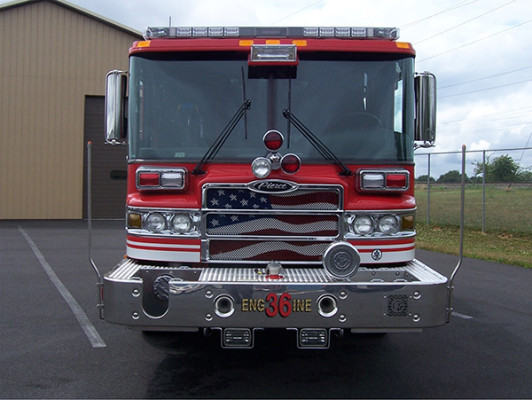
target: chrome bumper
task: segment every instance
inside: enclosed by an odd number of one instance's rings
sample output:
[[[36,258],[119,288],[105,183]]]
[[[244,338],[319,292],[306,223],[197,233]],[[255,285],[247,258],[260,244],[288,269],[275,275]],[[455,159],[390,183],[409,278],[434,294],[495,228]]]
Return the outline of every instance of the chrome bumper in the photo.
[[[144,330],[163,330],[176,331],[205,328],[337,328],[363,332],[380,331],[413,330],[445,324],[447,320],[448,294],[448,279],[415,259],[405,266],[390,268],[359,268],[358,272],[348,280],[333,279],[322,268],[285,268],[277,279],[270,279],[263,268],[209,268],[203,269],[163,267],[145,264],[131,259],[124,259],[104,277],[103,297],[104,301],[104,318],[109,322]]]

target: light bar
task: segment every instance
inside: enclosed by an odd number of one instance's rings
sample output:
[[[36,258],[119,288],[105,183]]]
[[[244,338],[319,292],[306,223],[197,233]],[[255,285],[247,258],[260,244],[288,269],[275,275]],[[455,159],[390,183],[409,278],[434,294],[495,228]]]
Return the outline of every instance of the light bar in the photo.
[[[145,32],[144,36],[145,40],[149,40],[161,38],[172,39],[201,38],[326,38],[349,39],[374,39],[389,40],[393,41],[399,39],[399,29],[390,27],[148,27]]]
[[[250,62],[260,63],[261,62],[269,62],[292,63],[297,63],[297,47],[294,45],[252,45],[251,47]]]

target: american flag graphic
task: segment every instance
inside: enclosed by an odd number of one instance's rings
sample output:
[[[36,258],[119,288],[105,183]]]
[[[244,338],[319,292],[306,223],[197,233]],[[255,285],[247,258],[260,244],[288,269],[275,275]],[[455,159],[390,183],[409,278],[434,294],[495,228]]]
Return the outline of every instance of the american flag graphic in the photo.
[[[213,188],[207,191],[206,200],[206,207],[210,209],[243,210],[288,210],[292,209],[311,210],[337,210],[339,202],[339,193],[335,191],[301,190],[288,193],[259,193],[246,189],[220,188],[217,189]]]
[[[338,205],[338,193],[328,191],[302,191],[280,194],[258,193],[245,189],[212,189],[208,191],[206,200],[209,208],[237,211],[246,211],[246,213],[230,212],[219,212],[207,214],[207,234],[212,235],[254,235],[277,236],[324,236],[333,237],[337,235],[338,229],[338,216],[334,214],[276,214],[267,211],[298,209],[302,210],[329,209],[336,209]],[[254,210],[258,212],[250,214],[248,210]]]
[[[268,261],[272,260],[285,261],[294,261],[321,262],[322,255],[330,244],[330,242],[316,241],[307,242],[275,241],[258,241],[212,240],[210,243],[210,254],[211,260],[222,261]]]
[[[337,212],[340,208],[342,188],[330,187],[320,188],[299,186],[297,190],[286,193],[268,193],[256,192],[245,187],[210,187],[205,191],[204,206],[206,210],[206,232],[209,237],[209,260],[242,262],[247,261],[266,261],[275,259],[281,261],[300,261],[319,263],[323,253],[338,234],[341,214]]]

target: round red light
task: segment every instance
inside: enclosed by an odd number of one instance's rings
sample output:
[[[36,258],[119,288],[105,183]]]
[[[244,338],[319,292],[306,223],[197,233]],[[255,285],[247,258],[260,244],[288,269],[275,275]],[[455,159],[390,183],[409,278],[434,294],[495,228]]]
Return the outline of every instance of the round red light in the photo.
[[[282,145],[284,140],[283,136],[279,131],[275,130],[271,130],[265,133],[263,140],[265,145],[268,150],[273,151],[277,151]]]
[[[301,161],[299,157],[297,155],[290,153],[291,154],[287,154],[282,158],[281,163],[281,167],[284,172],[288,174],[292,174],[296,173],[299,169],[301,165]]]

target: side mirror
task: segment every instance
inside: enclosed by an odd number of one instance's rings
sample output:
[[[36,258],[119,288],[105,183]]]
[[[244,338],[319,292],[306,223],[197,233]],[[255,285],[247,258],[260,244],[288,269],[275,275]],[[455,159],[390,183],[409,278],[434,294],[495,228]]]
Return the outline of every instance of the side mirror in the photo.
[[[415,74],[415,80],[414,84],[415,92],[416,111],[415,126],[415,135],[414,139],[417,147],[429,147],[433,146],[436,138],[436,78],[432,73],[426,72]]]
[[[114,70],[107,74],[106,81],[105,114],[105,122],[106,128],[105,139],[108,144],[123,144],[125,141],[127,128],[125,115],[126,109],[127,72]]]

